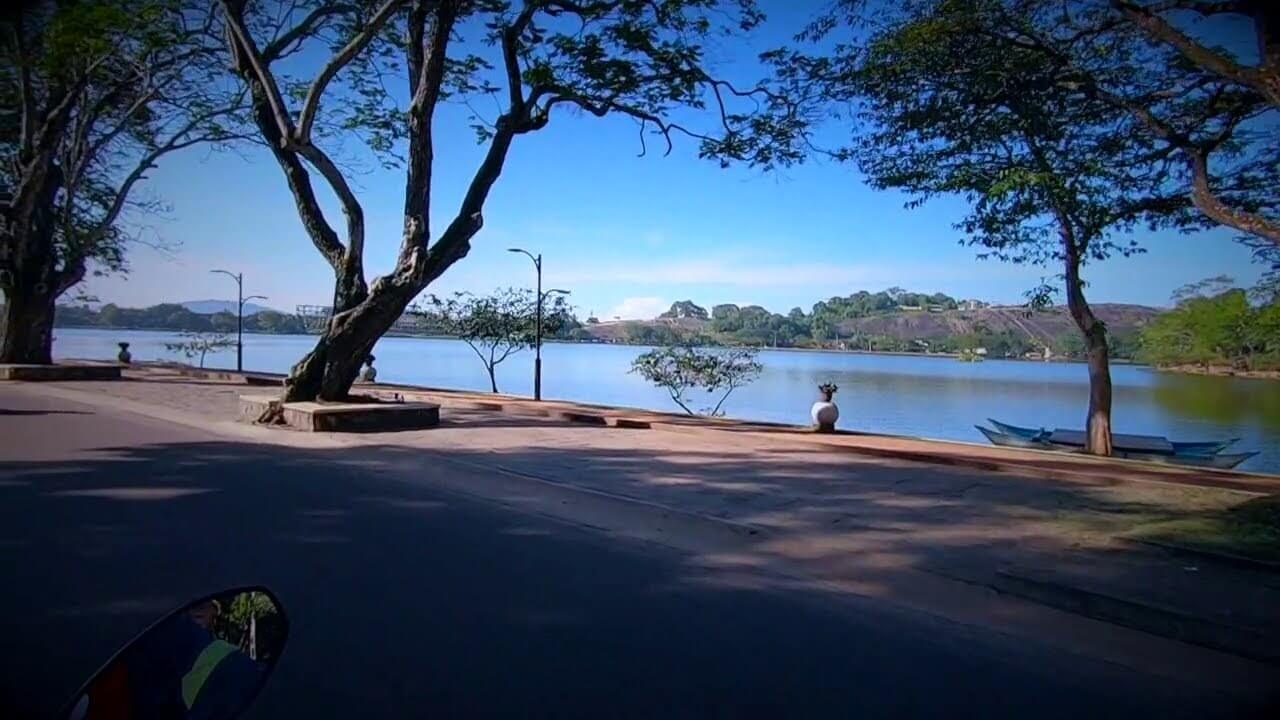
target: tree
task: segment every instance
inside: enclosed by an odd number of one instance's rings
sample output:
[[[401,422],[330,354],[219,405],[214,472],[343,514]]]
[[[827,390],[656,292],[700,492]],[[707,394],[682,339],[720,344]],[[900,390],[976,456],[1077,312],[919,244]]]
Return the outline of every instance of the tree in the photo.
[[[591,0],[527,0],[523,2],[444,0],[385,0],[376,4],[297,0],[282,9],[243,0],[222,0],[234,68],[252,92],[256,125],[285,176],[309,238],[332,267],[335,277],[334,310],[314,349],[291,369],[284,400],[345,398],[362,359],[416,296],[463,257],[483,224],[483,209],[516,137],[541,130],[558,113],[572,108],[595,116],[622,115],[638,123],[642,139],[656,132],[670,151],[673,135],[697,138],[705,156],[760,154],[768,148],[738,148],[733,138],[752,119],[751,106],[735,112],[734,103],[747,103],[757,94],[712,77],[704,66],[704,43],[713,38],[750,29],[762,19],[752,0]],[[363,207],[346,176],[324,147],[326,122],[348,137],[356,133],[389,162],[405,168],[404,224],[394,269],[369,284],[364,277],[365,220]],[[429,224],[435,194],[432,182],[435,110],[441,99],[487,94],[501,110],[493,121],[475,116],[473,125],[486,152],[455,209],[443,214],[447,225],[433,238]],[[323,44],[335,48],[309,82],[297,83],[285,74],[283,60],[317,54]],[[346,218],[345,234],[339,234],[316,199],[315,172],[338,199]],[[712,108],[718,134],[703,133],[671,119],[681,108]],[[402,74],[408,92],[388,92],[387,83]],[[462,40],[463,32],[483,28],[483,42]]]
[[[123,271],[126,245],[133,238],[125,222],[131,214],[159,209],[156,201],[136,198],[136,187],[164,155],[202,142],[223,143],[236,137],[233,120],[241,98],[220,78],[218,37],[212,30],[213,10],[205,3],[176,0],[47,1],[19,3],[0,20],[0,96],[7,111],[0,118],[0,286],[5,296],[5,329],[0,348],[0,362],[50,363],[56,300],[90,273]]]
[[[838,158],[855,160],[874,187],[903,189],[915,195],[913,206],[939,194],[959,194],[970,200],[970,213],[957,225],[968,243],[982,247],[981,256],[1019,263],[1058,263],[1070,313],[1084,339],[1089,368],[1088,451],[1097,454],[1111,454],[1111,392],[1106,329],[1087,303],[1082,268],[1116,253],[1127,255],[1141,251],[1132,240],[1118,240],[1115,235],[1138,224],[1187,223],[1188,199],[1158,182],[1164,169],[1149,137],[1123,112],[1072,82],[1072,63],[1023,40],[1052,29],[1056,4],[995,0],[912,0],[879,21],[866,40],[857,44],[837,43],[833,55],[812,57],[785,52],[776,56],[783,82],[801,82],[831,104],[853,103],[862,121],[851,144],[833,152]],[[860,21],[861,3],[847,2],[813,33],[824,37],[850,20]]]
[[[196,331],[181,332],[182,341],[164,344],[167,351],[181,354],[188,359],[199,358],[199,367],[203,369],[207,353],[212,352],[216,353],[226,349],[236,347],[237,341],[224,334]]]
[[[1146,134],[1152,145],[1149,160],[1160,162],[1162,171],[1152,176],[1154,193],[1172,186],[1181,187],[1200,214],[1200,225],[1223,225],[1245,233],[1239,240],[1254,248],[1259,261],[1271,264],[1271,273],[1280,272],[1280,195],[1274,190],[1280,182],[1280,165],[1275,162],[1274,149],[1280,141],[1280,17],[1269,0],[1206,2],[1195,0],[1079,0],[1066,4],[1055,0],[1021,0],[1001,3],[1009,15],[1038,15],[1044,22],[1020,27],[1014,39],[1023,50],[1046,53],[1069,69],[1060,82],[1113,106],[1132,120],[1134,131]]]
[[[1246,290],[1222,285],[1225,278],[1212,279],[1177,289],[1174,296],[1178,304],[1173,311],[1159,316],[1141,330],[1139,358],[1154,365],[1180,365],[1225,366],[1246,369],[1269,369],[1280,364],[1280,303],[1274,302],[1251,306]]]
[[[667,390],[673,401],[689,415],[698,414],[690,408],[689,390],[700,389],[707,393],[720,393],[716,405],[701,412],[713,416],[721,415],[724,402],[734,390],[755,380],[762,369],[754,350],[739,348],[727,350],[706,350],[690,346],[669,346],[645,352],[633,361],[631,372],[640,375],[650,382]]]
[[[497,393],[496,367],[514,353],[534,347],[536,341],[537,305],[534,291],[506,288],[486,297],[480,297],[465,293],[455,293],[453,297],[446,299],[430,296],[427,308],[415,311],[427,315],[447,333],[465,341],[481,360],[489,376],[492,392]],[[567,303],[562,295],[554,295],[544,300],[543,335],[554,335],[571,317]]]
[[[1099,95],[1130,113],[1157,140],[1161,150],[1179,155],[1185,165],[1180,175],[1196,207],[1210,220],[1264,240],[1271,248],[1263,253],[1274,258],[1280,245],[1280,196],[1274,190],[1280,182],[1280,168],[1273,155],[1280,138],[1280,23],[1274,4],[1265,0],[1239,0],[1232,2],[1199,2],[1188,0],[1152,2],[1110,1],[1107,9],[1126,20],[1121,26],[1108,21],[1112,15],[1101,12],[1079,14],[1077,24],[1097,28],[1097,37],[1087,32],[1081,38],[1091,40],[1077,65]],[[1222,43],[1223,26],[1211,21],[1229,17],[1246,23],[1251,42]],[[1199,28],[1189,17],[1200,20]]]
[[[697,305],[690,300],[674,302],[669,310],[661,314],[659,318],[675,319],[688,318],[706,320],[709,316],[706,309]]]

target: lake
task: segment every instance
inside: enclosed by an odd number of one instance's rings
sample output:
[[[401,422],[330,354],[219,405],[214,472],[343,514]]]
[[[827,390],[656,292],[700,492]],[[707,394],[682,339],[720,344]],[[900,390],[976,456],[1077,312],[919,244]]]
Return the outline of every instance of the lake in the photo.
[[[818,383],[836,382],[841,428],[985,443],[973,425],[991,417],[1019,425],[1082,428],[1088,396],[1087,371],[1083,364],[990,360],[974,364],[941,358],[765,349],[758,358],[765,368],[756,382],[735,392],[725,405],[726,414],[735,418],[806,424]],[[1280,381],[1161,373],[1142,366],[1113,366],[1115,431],[1166,436],[1175,439],[1241,439],[1235,448],[1262,452],[1239,469],[1280,474]],[[545,398],[671,411],[678,410],[663,391],[628,372],[632,359],[647,349],[639,346],[552,343],[543,347]],[[374,350],[380,381],[488,391],[488,374],[467,344],[449,339],[383,338]],[[119,341],[129,342],[135,360],[183,360],[163,346],[179,338],[174,332],[58,328],[53,355],[59,358],[114,359]],[[313,336],[245,335],[244,364],[247,369],[283,373],[315,344]],[[498,368],[498,388],[505,393],[531,394],[533,353],[514,354]],[[235,348],[207,357],[208,367],[235,367]],[[703,399],[695,408],[713,404]]]

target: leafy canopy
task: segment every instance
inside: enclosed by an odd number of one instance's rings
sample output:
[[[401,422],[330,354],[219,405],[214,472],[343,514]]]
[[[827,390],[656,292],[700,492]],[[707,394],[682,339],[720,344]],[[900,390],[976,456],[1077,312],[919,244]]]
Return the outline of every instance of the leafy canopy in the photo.
[[[0,187],[5,188],[5,227],[0,233],[0,271],[31,272],[29,265],[39,259],[52,267],[46,279],[60,294],[90,272],[123,271],[127,241],[146,238],[132,221],[139,215],[164,210],[163,203],[134,191],[166,153],[201,143],[225,144],[240,137],[236,114],[242,99],[223,75],[220,38],[212,29],[213,8],[207,3],[178,0],[103,0],[27,3],[0,22],[0,98],[11,111],[0,115]]]
[[[430,295],[427,303],[413,311],[428,323],[468,344],[484,364],[492,382],[493,391],[497,392],[495,367],[516,352],[535,347],[537,340],[537,293],[527,289],[505,288],[485,297],[461,291],[446,299]],[[544,294],[542,326],[543,337],[555,335],[563,327],[574,322],[570,307],[562,294]]]
[[[720,350],[705,349],[689,346],[670,346],[648,351],[633,360],[631,372],[639,375],[655,385],[667,390],[674,402],[690,415],[696,414],[690,407],[689,392],[696,389],[709,393],[722,393],[714,406],[703,410],[704,414],[718,416],[725,401],[734,390],[755,380],[762,369],[754,350],[743,348]]]

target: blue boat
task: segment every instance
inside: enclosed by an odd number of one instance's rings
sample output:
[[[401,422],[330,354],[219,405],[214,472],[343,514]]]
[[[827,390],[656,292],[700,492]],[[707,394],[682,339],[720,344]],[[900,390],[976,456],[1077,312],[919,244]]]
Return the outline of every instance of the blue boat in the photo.
[[[1238,440],[1234,438],[1222,441],[1175,442],[1161,436],[1113,434],[1113,451],[1115,456],[1130,459],[1181,465],[1231,469],[1259,453],[1255,452],[1223,454],[1223,450]],[[1086,444],[1085,432],[1061,429],[1030,428],[1010,424],[987,418],[995,430],[979,426],[975,426],[992,444],[1000,446],[1075,452],[1081,452]]]

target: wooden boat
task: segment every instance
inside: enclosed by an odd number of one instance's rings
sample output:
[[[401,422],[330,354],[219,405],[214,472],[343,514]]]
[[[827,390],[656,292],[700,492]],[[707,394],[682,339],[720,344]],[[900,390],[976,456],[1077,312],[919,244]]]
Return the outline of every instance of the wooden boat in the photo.
[[[1124,458],[1152,462],[1189,466],[1223,469],[1231,469],[1258,454],[1257,450],[1253,452],[1234,453],[1171,455],[1125,451],[1118,451],[1116,455]]]
[[[1225,454],[1221,451],[1238,440],[1191,442],[1173,442],[1162,436],[1134,435],[1113,433],[1113,451],[1116,457],[1154,462],[1203,467],[1231,469],[1259,453],[1255,452]],[[999,446],[1054,450],[1068,452],[1082,452],[1086,443],[1085,432],[1061,429],[1030,428],[1004,423],[988,418],[996,430],[975,426],[992,443]]]
[[[997,430],[993,430],[979,425],[973,426],[978,430],[993,444],[998,446],[1040,449],[1051,449],[1043,442],[1033,437],[1028,437],[1018,434],[1003,433]]]
[[[1170,441],[1176,455],[1215,455],[1220,453],[1232,444],[1238,442],[1239,438],[1232,438],[1222,441],[1206,441],[1200,442]]]
[[[1232,444],[1238,442],[1239,438],[1232,438],[1221,441],[1168,441],[1172,448],[1173,455],[1212,455],[1220,453]],[[1054,433],[1043,428],[1034,429],[1013,425],[988,418],[988,420],[995,429],[1002,433],[1028,439],[1046,439]],[[1121,436],[1126,437],[1161,439],[1156,436]]]
[[[1000,433],[1008,435],[1012,435],[1030,440],[1047,438],[1050,432],[1043,428],[1034,429],[1017,426],[1001,422],[988,417],[988,422]]]

